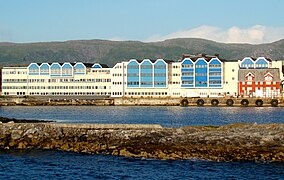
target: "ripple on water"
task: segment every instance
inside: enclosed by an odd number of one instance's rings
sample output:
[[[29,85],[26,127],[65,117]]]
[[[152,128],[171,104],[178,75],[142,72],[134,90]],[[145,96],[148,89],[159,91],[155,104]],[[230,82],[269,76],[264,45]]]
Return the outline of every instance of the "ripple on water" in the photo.
[[[67,152],[47,150],[31,150],[27,151],[5,151],[0,153],[0,157],[1,179],[11,179],[11,177],[24,179],[28,179],[32,178],[37,179],[64,179],[92,179],[96,178],[103,179],[184,179],[210,179],[214,178],[231,179],[265,179],[269,178],[274,179],[280,179],[284,177],[284,163],[254,163],[250,162],[224,163],[225,162],[219,163],[208,161],[194,159],[194,160],[153,160],[135,158],[117,157],[106,155],[98,155],[82,154]]]

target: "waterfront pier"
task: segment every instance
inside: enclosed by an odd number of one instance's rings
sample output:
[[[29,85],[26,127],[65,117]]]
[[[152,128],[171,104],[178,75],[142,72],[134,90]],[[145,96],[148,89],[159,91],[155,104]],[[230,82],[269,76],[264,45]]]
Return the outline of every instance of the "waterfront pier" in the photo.
[[[166,97],[143,97],[145,98],[137,97],[131,97],[113,98],[103,97],[105,98],[78,97],[72,96],[74,97],[38,97],[40,98],[32,97],[16,97],[0,98],[0,106],[13,106],[17,105],[22,106],[64,106],[68,105],[75,106],[82,105],[105,106],[162,106],[181,106],[186,107],[197,106],[202,107],[202,106],[225,107],[284,107],[284,102],[283,98],[261,98],[241,97],[237,98],[231,97],[196,97],[192,98],[182,97],[178,98]]]

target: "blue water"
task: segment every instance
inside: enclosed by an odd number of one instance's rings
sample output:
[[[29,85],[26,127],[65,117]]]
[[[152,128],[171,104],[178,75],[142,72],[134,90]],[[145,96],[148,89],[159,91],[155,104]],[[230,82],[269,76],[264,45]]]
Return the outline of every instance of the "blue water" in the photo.
[[[171,160],[154,160],[130,158],[109,156],[107,155],[91,155],[57,151],[41,150],[34,150],[21,152],[17,151],[5,152],[0,153],[0,175],[1,179],[139,179],[143,180],[148,179],[234,179],[284,179],[284,163],[253,163],[249,162],[235,163],[214,162],[198,160],[179,160],[175,161]]]
[[[129,107],[123,106],[12,106],[8,107],[0,107],[0,116],[15,118],[37,119],[50,120],[55,120],[59,123],[118,123],[151,124],[160,124],[166,127],[177,127],[191,125],[223,125],[235,123],[256,123],[260,124],[275,123],[284,123],[284,108],[278,107],[177,107],[179,106],[171,107],[160,106],[156,107],[143,106],[141,107],[133,106]]]
[[[0,150],[0,179],[144,179],[247,179],[284,179],[284,163],[269,163],[239,162],[235,163],[217,162],[213,162],[201,160],[157,160],[121,157],[117,157],[106,155],[99,155],[83,154],[49,150],[30,150],[20,151],[14,150],[8,151]],[[56,120],[59,123],[123,123],[160,124],[166,127],[177,127],[189,125],[222,125],[234,123],[284,123],[284,108],[260,107],[248,107],[244,108],[240,107],[164,107],[126,107],[78,106],[70,106],[48,107],[41,106],[27,107],[0,107],[0,116],[16,118]]]

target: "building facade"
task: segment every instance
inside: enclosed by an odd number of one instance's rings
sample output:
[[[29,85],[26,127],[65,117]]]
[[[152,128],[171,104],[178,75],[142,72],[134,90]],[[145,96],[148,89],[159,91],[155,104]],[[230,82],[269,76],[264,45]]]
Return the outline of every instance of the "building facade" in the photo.
[[[33,96],[68,96],[90,95],[97,96],[95,95],[111,96],[111,79],[110,68],[104,65],[83,63],[77,62],[79,63],[32,63],[27,67],[4,67],[2,70],[2,95],[9,96],[20,96],[24,95]]]
[[[229,61],[221,59],[216,56],[197,55],[184,56],[182,60],[176,61],[165,60],[161,59],[153,60],[146,59],[140,60],[133,59],[117,63],[114,67],[110,68],[103,64],[93,63],[95,64],[78,62],[76,63],[32,63],[26,67],[4,67],[2,70],[2,95],[9,96],[99,96],[120,97],[212,97],[235,96],[241,95],[246,96],[279,96],[281,92],[280,88],[283,75],[281,71],[282,67],[282,61],[273,61],[263,57],[256,59],[247,57],[242,60],[237,60]]]
[[[239,90],[239,94],[243,96],[264,97],[272,97],[279,96],[281,93],[280,86],[281,88],[281,73],[275,64],[278,62],[274,62],[272,65],[272,61],[268,59],[261,57],[257,59],[255,59],[247,57],[241,62],[238,77],[239,75],[239,84],[238,88]],[[276,67],[272,68],[273,65],[276,66]]]

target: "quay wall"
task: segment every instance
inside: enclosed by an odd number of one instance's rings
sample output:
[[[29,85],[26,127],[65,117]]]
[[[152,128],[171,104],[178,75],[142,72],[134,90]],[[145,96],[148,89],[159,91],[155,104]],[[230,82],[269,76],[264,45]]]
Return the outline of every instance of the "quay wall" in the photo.
[[[114,105],[118,105],[131,106],[135,105],[138,106],[179,106],[180,104],[180,98],[143,98],[136,97],[132,98],[115,98],[114,101]]]
[[[202,97],[188,98],[173,98],[169,97],[153,98],[148,97],[148,98],[137,97],[125,98],[127,97],[120,98],[116,98],[78,97],[55,97],[51,98],[43,97],[30,97],[26,98],[22,97],[13,97],[9,98],[0,98],[0,106],[11,106],[15,105],[30,106],[36,105],[51,106],[71,105],[73,106],[82,105],[105,106],[114,106],[112,105],[121,106],[241,106],[248,107],[246,106],[255,107],[272,107],[284,107],[284,98],[257,98],[243,97],[235,98],[231,97],[207,98]]]
[[[11,106],[15,105],[28,106],[55,106],[63,106],[70,105],[74,106],[79,105],[85,105],[104,106],[109,106],[114,105],[114,101],[113,99],[105,98],[100,99],[96,98],[84,97],[72,97],[48,98],[38,98],[33,97],[29,98],[19,97],[14,97],[12,98],[0,98],[0,106]]]
[[[74,124],[72,125],[48,124],[16,123],[0,123],[0,150],[4,151],[12,149],[48,149],[68,151],[83,153],[100,154],[107,154],[111,155],[144,158],[167,159],[188,159],[197,158],[215,161],[267,161],[284,162],[284,124],[269,124],[265,125],[247,124],[238,124],[223,126],[211,126],[213,127],[200,126],[176,128],[163,128],[158,125],[83,125]]]

